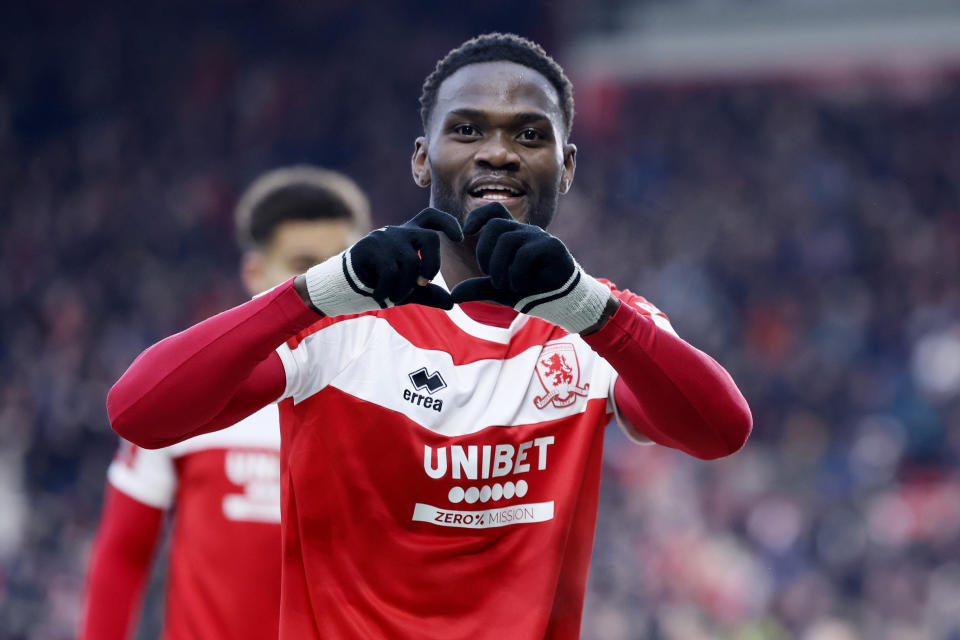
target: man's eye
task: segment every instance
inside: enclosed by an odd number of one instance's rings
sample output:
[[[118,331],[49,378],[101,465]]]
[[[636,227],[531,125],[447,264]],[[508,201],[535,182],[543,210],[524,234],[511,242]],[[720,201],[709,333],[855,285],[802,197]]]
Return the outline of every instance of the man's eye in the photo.
[[[479,130],[475,126],[467,124],[461,124],[454,127],[453,131],[458,134],[464,136],[473,137],[479,134]]]
[[[519,134],[519,138],[524,141],[537,141],[545,139],[545,136],[539,131],[535,129],[525,129]]]

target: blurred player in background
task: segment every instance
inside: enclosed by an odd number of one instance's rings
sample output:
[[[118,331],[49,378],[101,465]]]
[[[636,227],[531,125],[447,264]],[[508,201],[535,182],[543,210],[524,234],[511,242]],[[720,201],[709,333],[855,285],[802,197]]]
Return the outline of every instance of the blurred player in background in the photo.
[[[753,427],[749,407],[728,373],[713,359],[677,337],[666,317],[644,298],[587,275],[557,238],[545,231],[574,176],[577,149],[569,140],[573,116],[572,86],[563,71],[537,44],[510,34],[489,34],[467,42],[444,57],[424,83],[420,104],[424,133],[416,139],[411,166],[415,183],[430,190],[430,206],[406,223],[373,231],[344,252],[248,303],[210,318],[147,349],[112,388],[107,403],[113,429],[146,447],[166,446],[198,433],[215,431],[273,401],[281,404],[283,563],[280,638],[570,639],[578,637],[596,519],[604,428],[615,412],[632,438],[673,447],[705,460],[729,455],[741,447]]]
[[[277,637],[280,600],[281,540],[280,529],[280,438],[277,406],[270,405],[224,430],[200,436],[163,449],[146,450],[124,441],[110,467],[101,524],[92,550],[80,640],[125,640],[134,636],[135,622],[167,510],[175,509],[168,567],[163,638],[170,640],[193,638],[233,640]],[[235,208],[238,239],[244,251],[242,277],[247,292],[258,294],[343,251],[369,230],[369,207],[365,196],[352,180],[340,174],[304,165],[273,170],[252,183]]]

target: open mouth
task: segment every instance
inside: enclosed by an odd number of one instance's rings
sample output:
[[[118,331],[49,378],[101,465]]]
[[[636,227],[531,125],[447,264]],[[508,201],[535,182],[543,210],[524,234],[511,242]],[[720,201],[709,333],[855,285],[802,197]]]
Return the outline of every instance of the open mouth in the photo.
[[[492,202],[500,202],[509,208],[518,205],[526,194],[520,184],[514,180],[491,179],[477,180],[468,190],[468,195],[476,201],[478,206]]]
[[[519,190],[510,187],[499,185],[487,185],[472,189],[468,193],[475,198],[496,201],[506,200],[512,197],[517,197],[523,195]]]

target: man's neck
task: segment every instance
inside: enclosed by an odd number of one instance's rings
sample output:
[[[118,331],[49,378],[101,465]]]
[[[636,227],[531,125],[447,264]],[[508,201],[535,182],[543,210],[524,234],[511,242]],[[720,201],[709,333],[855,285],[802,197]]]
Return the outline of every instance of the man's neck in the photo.
[[[474,277],[480,277],[484,275],[477,264],[475,250],[475,238],[467,239],[460,243],[453,243],[441,234],[440,238],[441,246],[441,271],[446,285],[451,289],[464,280]]]

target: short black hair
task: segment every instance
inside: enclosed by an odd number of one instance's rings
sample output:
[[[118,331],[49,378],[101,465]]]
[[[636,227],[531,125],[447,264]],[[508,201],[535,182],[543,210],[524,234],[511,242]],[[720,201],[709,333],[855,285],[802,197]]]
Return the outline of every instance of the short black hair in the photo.
[[[562,68],[539,44],[515,34],[494,32],[477,36],[465,42],[445,55],[424,81],[420,98],[420,112],[423,128],[427,131],[430,117],[436,104],[438,90],[443,81],[459,69],[470,64],[498,61],[514,62],[539,72],[550,82],[557,92],[565,126],[564,136],[569,138],[574,116],[574,105],[572,84]]]
[[[296,220],[348,219],[359,233],[366,233],[370,226],[369,204],[365,195],[353,180],[340,173],[307,165],[298,165],[269,171],[258,178],[244,191],[238,202],[235,213],[237,241],[244,250],[260,249],[269,243],[277,227],[284,222]]]

